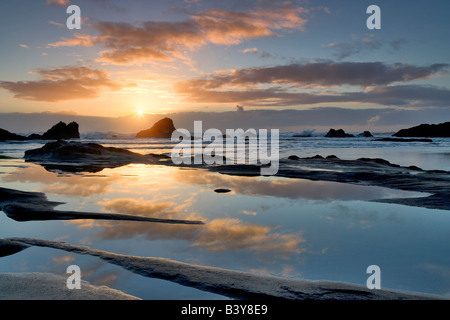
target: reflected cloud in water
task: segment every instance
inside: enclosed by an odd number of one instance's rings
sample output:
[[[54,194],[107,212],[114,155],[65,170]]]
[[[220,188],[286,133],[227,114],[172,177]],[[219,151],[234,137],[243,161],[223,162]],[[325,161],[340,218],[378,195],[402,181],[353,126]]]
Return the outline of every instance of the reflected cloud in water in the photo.
[[[162,225],[122,222],[120,224],[103,221],[96,222],[96,226],[103,226],[102,231],[96,235],[103,239],[112,239],[129,238],[137,235],[141,235],[150,240],[173,239],[189,241],[193,247],[212,252],[219,252],[231,250],[240,250],[245,249],[260,252],[274,252],[283,254],[290,253],[300,253],[304,251],[297,246],[306,240],[299,234],[284,234],[273,231],[277,228],[255,224],[246,223],[236,218],[217,218],[208,220],[203,218],[205,225],[195,226]],[[203,219],[196,213],[185,214],[177,209],[177,205],[170,207],[168,203],[147,203],[134,199],[118,199],[103,203],[107,211],[119,212],[133,215],[138,214],[142,215],[150,211],[153,217],[159,217],[179,219]],[[154,210],[156,208],[164,210]]]
[[[35,183],[42,184],[41,192],[68,196],[81,197],[88,197],[94,194],[105,194],[111,190],[109,186],[113,183],[118,182],[121,178],[120,174],[112,172],[109,176],[94,176],[74,174],[66,174],[62,175],[54,172],[50,172],[44,169],[42,166],[32,165],[28,167],[21,169],[16,172],[6,174],[1,177],[1,181],[9,183]]]
[[[384,198],[399,197],[411,197],[421,195],[420,193],[399,190],[395,190],[381,187],[372,186],[354,185],[345,183],[322,181],[316,181],[300,179],[273,177],[249,177],[221,175],[209,172],[199,172],[195,170],[180,170],[175,172],[178,181],[186,183],[208,186],[212,188],[227,188],[232,190],[232,192],[247,195],[260,195],[294,199],[321,200],[327,201],[338,200],[372,200]]]

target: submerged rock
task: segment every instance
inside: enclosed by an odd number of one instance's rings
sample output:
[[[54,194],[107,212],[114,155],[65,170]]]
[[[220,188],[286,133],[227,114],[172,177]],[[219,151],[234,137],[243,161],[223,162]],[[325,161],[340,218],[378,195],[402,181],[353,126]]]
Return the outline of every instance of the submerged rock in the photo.
[[[397,132],[392,136],[399,137],[450,137],[450,122],[447,122],[439,124],[421,124],[421,125],[406,129],[402,129]]]
[[[135,136],[138,138],[171,138],[173,131],[175,131],[176,130],[173,123],[172,119],[166,117],[166,118],[162,119],[157,122],[149,129],[141,131]]]
[[[363,132],[363,133],[356,135],[359,137],[372,137],[374,136],[370,133],[372,132],[366,131]]]

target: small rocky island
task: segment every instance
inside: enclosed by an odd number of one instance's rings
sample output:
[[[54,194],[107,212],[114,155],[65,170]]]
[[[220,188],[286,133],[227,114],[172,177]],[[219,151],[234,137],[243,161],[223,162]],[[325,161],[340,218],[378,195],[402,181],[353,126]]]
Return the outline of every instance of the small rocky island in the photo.
[[[343,129],[340,129],[336,130],[332,128],[328,132],[325,136],[325,137],[330,138],[341,138],[354,137],[354,135],[346,133]]]
[[[176,129],[174,126],[172,119],[166,117],[160,120],[154,124],[151,128],[144,130],[141,131],[137,133],[136,138],[171,138],[172,134]]]
[[[450,137],[450,122],[447,122],[439,124],[421,124],[421,125],[406,129],[402,129],[397,132],[392,136],[399,137],[418,137],[429,138],[436,137],[434,138],[441,137],[446,138]]]

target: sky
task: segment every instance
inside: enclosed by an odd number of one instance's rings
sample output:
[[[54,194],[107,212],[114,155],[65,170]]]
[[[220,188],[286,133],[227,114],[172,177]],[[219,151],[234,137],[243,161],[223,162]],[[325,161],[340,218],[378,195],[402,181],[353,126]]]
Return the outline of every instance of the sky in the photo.
[[[348,125],[363,127],[369,125],[389,126],[404,124],[399,120],[407,118],[414,122],[421,121],[450,120],[450,42],[448,37],[450,2],[438,0],[424,1],[349,0],[255,1],[160,0],[144,1],[82,0],[9,0],[0,2],[0,113],[52,113],[81,116],[108,117],[143,116],[147,114],[211,113],[252,111],[254,116],[280,110],[279,121],[290,117],[288,111],[296,110],[298,117],[313,113],[321,117],[336,118],[337,125],[349,111],[358,114],[358,120]],[[66,23],[72,16],[66,9],[71,5],[77,5],[81,11],[81,29],[69,29]],[[366,22],[372,16],[366,10],[371,4],[380,7],[380,29],[369,29]],[[387,118],[395,113],[397,122]]]

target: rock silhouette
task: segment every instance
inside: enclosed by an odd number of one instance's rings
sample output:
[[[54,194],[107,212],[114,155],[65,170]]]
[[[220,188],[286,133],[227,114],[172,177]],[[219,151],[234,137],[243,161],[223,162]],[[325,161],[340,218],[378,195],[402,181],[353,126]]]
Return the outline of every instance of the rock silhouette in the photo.
[[[80,137],[79,130],[79,126],[76,122],[72,122],[67,124],[61,121],[55,125],[42,135],[37,134],[33,134],[28,137],[29,140],[37,139],[48,140],[71,139],[79,139]]]
[[[336,129],[330,129],[328,133],[324,136],[326,137],[333,138],[341,138],[350,137],[354,137],[354,135],[345,133],[346,132],[342,129],[334,130]]]
[[[157,122],[149,129],[140,131],[136,136],[138,138],[171,138],[173,131],[175,131],[176,130],[173,123],[172,119],[166,117],[162,119]]]
[[[421,125],[406,129],[402,129],[397,132],[392,136],[399,137],[450,137],[450,122],[447,122],[439,124],[421,124]]]
[[[27,138],[23,136],[15,134],[3,129],[0,129],[0,141],[14,140],[21,141],[27,140]]]

